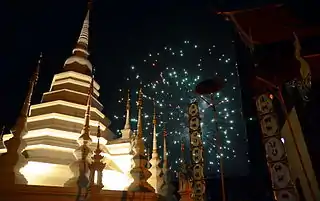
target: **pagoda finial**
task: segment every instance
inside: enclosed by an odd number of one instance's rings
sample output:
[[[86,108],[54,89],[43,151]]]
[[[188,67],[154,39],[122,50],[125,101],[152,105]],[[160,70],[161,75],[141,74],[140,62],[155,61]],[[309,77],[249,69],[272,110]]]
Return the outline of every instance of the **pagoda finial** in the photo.
[[[1,163],[0,172],[0,182],[7,185],[20,184],[27,184],[27,180],[24,177],[20,172],[20,169],[26,165],[27,161],[21,153],[24,148],[25,148],[25,144],[22,138],[27,132],[27,119],[29,112],[33,92],[38,80],[40,67],[42,57],[41,53],[36,70],[33,75],[30,81],[29,89],[22,108],[18,117],[17,121],[15,125],[15,130],[13,133],[13,137],[8,140],[4,142],[7,152],[0,156],[0,165]]]
[[[98,125],[97,134],[97,140],[98,138],[96,150],[94,151],[94,155],[92,158],[93,162],[90,165],[90,182],[91,186],[96,185],[101,189],[103,188],[103,184],[102,180],[103,176],[103,169],[105,168],[106,164],[102,162],[102,159],[105,158],[101,155],[102,151],[100,148],[100,138],[101,136],[100,125]],[[94,180],[95,174],[95,172],[97,172],[97,181],[96,184]]]
[[[156,119],[156,115],[155,102],[154,100],[154,105],[153,124],[153,142],[152,157],[149,161],[151,165],[151,168],[149,169],[152,175],[151,176],[148,180],[148,181],[152,186],[157,194],[160,189],[161,185],[163,182],[161,177],[161,173],[162,171],[160,167],[159,168],[160,160],[157,150],[157,135],[156,128],[157,124]]]
[[[142,97],[142,89],[140,89],[138,95],[137,108],[138,106],[138,115],[137,132],[133,149],[134,149],[134,153],[133,160],[134,164],[130,172],[131,175],[133,179],[133,181],[129,187],[127,191],[154,192],[154,188],[146,181],[150,178],[151,174],[149,170],[146,167],[147,162],[148,162],[144,152],[143,132],[142,123],[142,106],[143,102]]]
[[[73,51],[74,54],[76,54],[78,50],[78,52],[83,52],[81,53],[85,55],[83,55],[86,59],[89,55],[88,51],[89,37],[89,27],[90,13],[92,2],[89,0],[88,3],[87,9],[87,13],[85,18],[83,22],[82,28],[78,39],[76,47]]]
[[[38,80],[39,76],[40,67],[42,59],[42,53],[40,53],[40,55],[36,69],[36,71],[34,72],[29,85],[29,89],[19,116],[15,125],[15,133],[14,131],[13,135],[19,137],[25,133],[22,134],[22,132],[27,132],[26,124],[27,122],[27,118],[29,114],[30,104],[31,106],[31,101],[35,85],[36,85]]]
[[[121,130],[122,135],[122,139],[129,139],[131,138],[133,133],[131,129],[130,120],[131,119],[130,114],[130,106],[131,108],[130,103],[131,100],[130,95],[130,91],[129,89],[127,95],[126,112],[126,116],[124,129]]]
[[[175,189],[171,182],[172,182],[172,172],[169,170],[168,165],[168,156],[166,139],[167,135],[167,131],[165,126],[164,125],[163,134],[163,165],[161,177],[162,183],[158,191],[158,193],[164,197],[165,199],[166,200],[171,201],[176,200],[175,196],[174,195],[174,191]]]
[[[138,94],[138,99],[137,103],[138,111],[138,115],[137,130],[137,134],[139,138],[142,138],[143,136],[142,119],[143,113],[142,115],[143,102],[143,98],[142,100],[143,95],[142,88],[140,88]],[[144,146],[142,143],[142,151],[144,147]]]
[[[91,63],[88,59],[89,54],[88,50],[89,42],[89,34],[90,14],[92,2],[89,0],[88,2],[87,11],[81,30],[80,34],[75,47],[72,52],[74,54],[66,60],[64,65],[64,69],[68,71],[73,71],[88,75],[90,75],[94,72],[92,72],[93,68]]]
[[[185,157],[185,144],[183,138],[181,140],[181,155],[180,168],[178,172],[178,178],[179,184],[178,193],[180,194],[181,198],[182,201],[192,201],[192,188],[191,183],[190,172],[188,169],[188,165],[186,164]]]
[[[163,172],[166,173],[168,169],[168,158],[167,145],[166,140],[167,134],[166,127],[164,127],[163,134]]]
[[[126,120],[125,124],[124,129],[131,129],[130,122],[130,90],[128,90],[127,96],[126,111]]]
[[[153,122],[153,148],[152,155],[156,155],[155,156],[156,157],[158,157],[157,148],[157,133],[156,128],[157,126],[156,115],[155,100],[154,103],[154,107]],[[155,157],[153,156],[151,156],[153,157]]]
[[[85,117],[84,126],[81,132],[81,137],[80,135],[79,140],[90,141],[91,141],[90,134],[90,116],[91,112],[92,96],[94,88],[94,76],[92,76],[88,93],[87,106],[86,112],[85,113]]]

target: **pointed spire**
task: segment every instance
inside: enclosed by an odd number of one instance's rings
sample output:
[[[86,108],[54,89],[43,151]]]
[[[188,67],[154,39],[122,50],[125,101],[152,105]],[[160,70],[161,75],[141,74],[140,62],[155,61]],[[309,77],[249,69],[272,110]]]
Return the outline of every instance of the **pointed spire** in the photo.
[[[164,127],[163,136],[163,172],[166,173],[168,169],[168,165],[167,146],[166,140],[167,134],[166,127]]]
[[[42,53],[40,53],[40,55],[36,69],[36,71],[34,72],[29,85],[29,89],[19,116],[15,125],[15,132],[12,134],[15,136],[20,136],[24,129],[26,129],[27,118],[29,114],[29,111],[31,103],[31,99],[33,94],[34,88],[37,83],[39,75],[40,67],[42,59]]]
[[[131,131],[130,118],[131,120],[130,113],[130,106],[131,108],[130,103],[131,99],[130,98],[130,90],[128,90],[127,98],[126,109],[126,118],[125,122],[124,129],[121,130],[122,135],[122,139],[131,139],[133,134],[132,129]]]
[[[33,75],[29,85],[29,89],[19,116],[15,125],[15,130],[13,134],[13,137],[8,140],[4,142],[7,152],[0,156],[0,165],[1,163],[0,172],[0,182],[8,185],[17,184],[27,184],[27,180],[24,177],[20,172],[20,169],[26,165],[27,161],[21,153],[25,147],[25,143],[23,141],[22,137],[27,131],[27,119],[29,112],[32,97],[35,86],[38,80],[39,73],[42,56],[41,53],[36,70]]]
[[[143,100],[142,97],[143,93],[142,92],[142,88],[140,88],[138,95],[138,100],[137,104],[138,110],[138,117],[137,128],[137,132],[138,138],[142,138],[143,134],[142,121],[143,116],[142,111]],[[144,148],[144,145],[143,146]]]
[[[143,132],[142,123],[142,106],[143,102],[142,97],[142,89],[140,89],[138,95],[138,100],[137,104],[138,108],[138,113],[137,134],[135,140],[133,150],[134,148],[134,153],[133,160],[134,164],[130,172],[131,175],[133,179],[133,181],[129,187],[127,191],[153,192],[155,191],[153,187],[147,182],[151,175],[150,171],[145,167],[148,162],[144,152]]]
[[[90,10],[88,9],[85,19],[83,23],[82,29],[81,30],[80,35],[77,42],[78,45],[82,45],[83,46],[87,49],[88,45],[89,35],[89,18]]]
[[[102,177],[103,179],[103,169],[105,168],[106,164],[102,162],[102,159],[105,158],[101,155],[102,151],[100,148],[100,138],[101,136],[100,125],[98,125],[97,134],[97,136],[96,134],[98,140],[96,149],[92,158],[93,162],[90,165],[90,182],[91,186],[96,185],[101,189],[103,188]],[[95,173],[97,173],[97,182],[95,185],[94,176],[95,178]]]
[[[163,134],[163,165],[161,178],[162,180],[162,184],[158,192],[159,194],[163,196],[165,200],[171,201],[176,200],[175,196],[174,195],[175,188],[172,184],[172,173],[168,168],[168,156],[166,139],[167,135],[166,127],[164,127]]]
[[[156,115],[155,100],[154,102],[154,107],[153,122],[153,146],[152,155],[155,155],[157,157],[158,157],[157,148],[157,133],[156,128],[157,126]],[[155,156],[151,156],[153,157]]]
[[[131,129],[130,122],[130,90],[128,90],[127,98],[126,109],[126,119],[124,129]]]
[[[81,132],[81,137],[80,135],[79,140],[90,141],[92,141],[90,137],[90,117],[91,111],[92,97],[94,86],[94,77],[93,75],[90,83],[90,87],[88,92],[87,107],[85,114],[85,121],[84,126]]]
[[[153,140],[152,157],[149,161],[151,165],[151,168],[149,169],[152,174],[148,181],[152,186],[157,194],[160,189],[161,185],[163,182],[162,178],[161,177],[162,170],[161,169],[159,166],[160,162],[159,156],[157,150],[157,138],[156,125],[157,127],[156,116],[155,103],[154,101],[154,105],[153,124]]]
[[[96,150],[102,151],[100,149],[100,143],[101,133],[100,129],[100,125],[99,123],[97,131],[97,135],[96,135],[98,142],[97,140],[97,145]]]
[[[64,69],[67,71],[73,71],[88,75],[92,74],[92,72],[93,68],[91,63],[88,59],[89,54],[88,50],[89,40],[89,27],[91,4],[92,4],[91,0],[88,0],[88,3],[86,16],[83,22],[82,28],[76,45],[72,52],[74,54],[66,60],[64,65]]]
[[[78,39],[76,47],[73,51],[73,54],[78,55],[80,55],[86,58],[89,56],[88,48],[89,40],[89,26],[90,14],[91,6],[92,2],[89,0],[88,3],[87,11],[86,16],[83,22],[82,28]]]

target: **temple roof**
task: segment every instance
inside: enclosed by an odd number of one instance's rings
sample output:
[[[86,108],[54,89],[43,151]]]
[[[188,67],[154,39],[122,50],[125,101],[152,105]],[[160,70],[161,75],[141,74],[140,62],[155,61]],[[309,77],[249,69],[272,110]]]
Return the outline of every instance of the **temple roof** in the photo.
[[[304,22],[296,17],[293,12],[287,6],[283,5],[272,5],[264,7],[246,10],[241,10],[225,12],[219,12],[219,14],[226,16],[228,20],[231,20],[235,25],[237,30],[241,35],[245,43],[250,44],[265,44],[277,42],[285,40],[292,40],[292,35],[294,31],[299,37],[310,37],[320,35],[320,26],[309,25]]]

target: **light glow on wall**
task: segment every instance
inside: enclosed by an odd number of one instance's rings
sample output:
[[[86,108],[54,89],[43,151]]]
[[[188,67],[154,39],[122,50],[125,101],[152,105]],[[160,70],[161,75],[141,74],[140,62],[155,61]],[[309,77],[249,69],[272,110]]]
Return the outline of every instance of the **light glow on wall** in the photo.
[[[82,124],[84,123],[84,120],[85,119],[72,116],[56,113],[47,113],[49,114],[45,114],[36,116],[28,117],[28,123],[40,121],[45,120],[54,119],[58,119],[63,121],[75,123]],[[99,124],[102,131],[104,131],[106,130],[106,126],[102,124],[98,121],[92,120],[90,120],[90,126],[94,127],[98,127]]]
[[[27,145],[25,149],[23,150],[30,150],[43,149],[55,151],[69,152],[73,153],[74,151],[74,149],[70,148],[61,147],[57,146],[42,144],[37,144],[35,145]]]
[[[103,176],[102,181],[104,186],[103,189],[108,190],[120,190],[118,191],[126,190],[132,182],[133,180],[124,174],[111,170],[104,170],[103,172]]]
[[[66,89],[59,89],[61,90],[57,90],[43,93],[44,97],[45,95],[54,94],[60,92],[67,91],[71,93],[78,94],[82,96],[83,96],[87,97],[88,95],[89,94],[79,92],[77,91]],[[103,107],[101,103],[94,97],[91,98],[102,107]]]
[[[90,86],[91,85],[87,82],[83,82],[70,78],[66,78],[66,79],[55,81],[52,86],[53,86],[64,84],[68,84],[69,83],[85,87],[89,88]],[[100,94],[99,93],[95,88],[93,91],[95,95],[99,97]]]
[[[47,163],[37,162],[33,161],[29,161],[27,165],[20,170],[21,174],[23,174],[27,180],[28,181],[28,185],[32,185],[53,186],[63,186],[63,185],[68,179],[72,177],[73,174],[72,174],[67,165],[62,165]]]
[[[80,80],[86,81],[90,83],[92,78],[93,77],[83,74],[72,71],[66,71],[68,72],[63,72],[55,75],[53,79],[52,84],[50,88],[50,92],[51,91],[53,83],[57,80],[65,78],[72,77],[76,78]],[[95,87],[98,91],[100,89],[100,85],[96,82],[94,82],[94,89]]]
[[[52,137],[66,139],[77,141],[80,136],[80,134],[72,132],[58,130],[54,129],[47,128],[43,129],[27,131],[29,132],[23,136],[23,139],[29,139],[33,138],[49,136]],[[100,144],[103,145],[107,144],[107,140],[102,137],[100,139]],[[98,142],[98,138],[95,136],[90,136],[92,140],[93,143],[97,143]]]
[[[31,161],[29,161],[27,165],[20,170],[21,174],[23,174],[28,181],[28,185],[54,186],[58,186],[62,187],[66,181],[70,179],[73,175],[69,169],[68,165],[61,165]],[[131,183],[132,179],[126,175],[122,173],[112,170],[104,170],[103,173],[103,179],[102,179],[104,187],[103,189],[108,190],[126,190]]]
[[[33,105],[30,107],[31,113],[32,115],[32,110],[38,109],[40,108],[44,108],[52,106],[62,105],[63,106],[75,108],[85,110],[87,109],[87,106],[70,102],[61,100],[56,100],[58,101],[52,101],[39,104]],[[103,119],[105,118],[105,115],[100,112],[97,108],[93,107],[91,107],[91,111],[95,113],[100,117]]]

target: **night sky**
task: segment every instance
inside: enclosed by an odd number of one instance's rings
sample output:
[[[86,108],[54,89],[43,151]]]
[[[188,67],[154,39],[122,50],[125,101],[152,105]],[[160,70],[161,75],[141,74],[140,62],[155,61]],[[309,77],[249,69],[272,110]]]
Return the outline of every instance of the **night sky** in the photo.
[[[100,100],[105,107],[104,113],[108,116],[115,100],[119,99],[117,91],[122,85],[128,67],[133,63],[139,62],[151,51],[156,51],[168,44],[177,45],[185,40],[198,41],[205,43],[219,43],[220,50],[233,54],[233,49],[222,44],[232,42],[233,26],[214,13],[218,10],[228,10],[243,7],[253,7],[257,5],[261,5],[266,2],[262,0],[248,3],[247,5],[235,3],[239,0],[199,1],[201,0],[187,1],[162,0],[158,1],[131,1],[131,3],[117,1],[95,0],[93,4],[93,10],[91,16],[89,48],[91,54],[90,60],[96,69],[96,79],[101,86],[100,95]],[[22,104],[29,79],[36,65],[40,52],[43,52],[44,59],[41,67],[40,78],[34,96],[33,103],[39,103],[43,92],[48,91],[54,74],[62,71],[64,60],[69,57],[78,37],[86,11],[86,0],[55,1],[54,0],[26,2],[9,6],[4,13],[4,38],[1,59],[0,89],[1,95],[0,102],[3,107],[0,117],[0,124],[11,127],[14,122]]]

